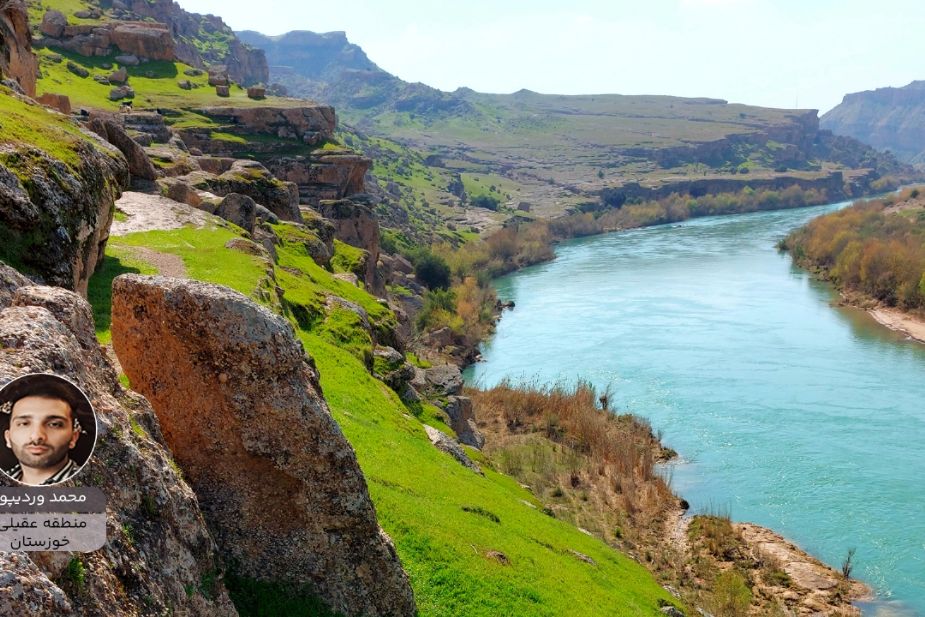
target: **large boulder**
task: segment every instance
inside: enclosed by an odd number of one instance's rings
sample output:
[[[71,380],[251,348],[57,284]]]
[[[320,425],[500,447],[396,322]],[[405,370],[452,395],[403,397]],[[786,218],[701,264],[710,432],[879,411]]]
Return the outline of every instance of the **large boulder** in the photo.
[[[128,182],[128,168],[124,157],[111,146],[80,132],[59,115],[23,101],[11,99],[8,104],[23,114],[31,114],[29,122],[41,127],[53,149],[39,150],[34,144],[14,141],[5,145],[6,156],[0,166],[0,260],[7,262],[47,283],[86,293],[89,278],[101,261],[113,216],[113,205]],[[2,123],[16,122],[17,115],[3,118]]]
[[[484,446],[485,439],[477,427],[472,401],[469,397],[452,395],[447,397],[444,408],[450,420],[449,424],[456,434],[461,443],[480,449]]]
[[[57,10],[51,9],[45,12],[40,27],[41,34],[53,38],[60,38],[64,33],[64,31],[68,24],[67,17],[61,12]]]
[[[109,117],[101,118],[105,133],[104,137],[124,155],[128,163],[130,174],[134,177],[152,181],[157,179],[158,175],[156,169],[142,146],[130,137],[122,126],[115,120]]]
[[[29,29],[28,16],[25,4],[22,0],[0,0],[0,76],[13,79],[27,96],[35,96],[38,70],[38,61],[31,47],[31,34]]]
[[[121,388],[113,368],[96,341],[90,305],[76,294],[59,288],[22,285],[27,281],[8,267],[0,266],[0,383],[30,372],[53,372],[71,379],[87,393],[97,413],[98,437],[94,454],[78,475],[66,484],[74,486],[99,486],[107,496],[107,542],[102,549],[89,553],[7,553],[0,556],[0,615],[134,615],[181,614],[203,616],[235,616],[235,610],[226,592],[214,541],[208,531],[193,492],[176,470],[166,447],[152,409],[144,398]]]
[[[186,280],[123,274],[113,284],[113,345],[133,387],[151,399],[168,443],[194,489],[219,546],[244,577],[311,587],[333,610],[349,615],[414,615],[413,595],[390,540],[380,529],[355,454],[332,417],[321,394],[316,373],[287,321],[228,288]]]
[[[166,60],[170,61],[175,59],[175,43],[168,26],[162,23],[146,22],[128,22],[118,24],[111,30],[110,39],[123,53],[154,60]]]
[[[214,214],[226,220],[235,224],[249,232],[253,232],[256,218],[257,205],[255,201],[248,196],[232,193],[224,197]]]

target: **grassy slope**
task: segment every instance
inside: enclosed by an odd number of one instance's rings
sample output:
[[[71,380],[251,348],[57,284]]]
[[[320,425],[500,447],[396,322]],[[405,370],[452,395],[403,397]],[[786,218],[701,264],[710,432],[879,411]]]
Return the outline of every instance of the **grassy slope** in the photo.
[[[41,149],[51,156],[74,167],[78,166],[79,160],[76,150],[78,143],[91,140],[81,132],[74,123],[61,115],[49,112],[41,106],[27,104],[15,97],[7,87],[0,86],[0,144],[25,145]],[[4,152],[0,157],[0,162],[4,162],[11,167],[16,168],[15,162],[9,161],[10,153]]]
[[[510,478],[486,468],[484,477],[477,476],[432,447],[424,434],[422,420],[439,425],[434,409],[426,409],[416,418],[385,385],[370,376],[357,353],[341,344],[322,312],[314,319],[300,321],[290,314],[298,334],[320,370],[323,389],[333,414],[356,450],[383,528],[391,535],[412,582],[422,615],[554,615],[567,614],[658,615],[658,599],[670,599],[646,570],[598,540],[542,513],[534,497]],[[229,232],[228,228],[141,233],[113,239],[108,252],[121,260],[130,246],[143,246],[181,256],[191,277],[229,285],[253,297],[265,274],[264,264],[256,258],[240,259],[239,254],[222,248]],[[289,272],[277,268],[278,281],[288,301],[307,303],[321,312],[323,295],[335,293],[370,309],[373,322],[394,319],[372,296],[335,278],[309,260],[298,242],[287,242],[277,249]],[[489,555],[490,550],[503,553],[510,562],[505,565]],[[98,312],[105,309],[106,296],[94,296]],[[96,276],[107,284],[112,277],[105,272]],[[591,557],[593,566],[572,551]]]

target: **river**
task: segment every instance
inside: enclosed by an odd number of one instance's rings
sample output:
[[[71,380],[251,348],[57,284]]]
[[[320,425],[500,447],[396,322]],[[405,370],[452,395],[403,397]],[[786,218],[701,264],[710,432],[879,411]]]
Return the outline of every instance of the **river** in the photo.
[[[514,311],[505,312],[494,337],[483,347],[483,361],[467,370],[467,381],[489,387],[505,377],[548,382],[588,379],[601,388],[611,383],[617,408],[647,417],[682,458],[671,470],[672,487],[691,503],[693,512],[718,511],[774,529],[837,569],[850,547],[856,547],[854,575],[874,587],[879,601],[864,607],[866,615],[925,615],[925,347],[877,324],[863,311],[832,306],[837,296],[829,285],[814,280],[774,246],[789,231],[844,203],[810,208],[709,218],[570,241],[558,246],[556,259],[497,280],[499,297],[516,302]]]

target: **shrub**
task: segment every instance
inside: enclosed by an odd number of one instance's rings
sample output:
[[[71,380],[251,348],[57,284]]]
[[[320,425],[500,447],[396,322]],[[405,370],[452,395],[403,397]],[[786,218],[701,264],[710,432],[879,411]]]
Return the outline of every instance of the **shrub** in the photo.
[[[716,576],[712,606],[712,612],[718,617],[737,617],[747,615],[752,598],[751,591],[742,575],[731,568]]]
[[[497,211],[500,205],[500,201],[498,198],[488,195],[480,195],[473,197],[470,202],[472,206],[488,209],[493,211]]]
[[[415,263],[415,276],[420,282],[431,290],[440,289],[446,290],[450,285],[450,269],[445,259],[428,251],[422,251],[416,256]]]

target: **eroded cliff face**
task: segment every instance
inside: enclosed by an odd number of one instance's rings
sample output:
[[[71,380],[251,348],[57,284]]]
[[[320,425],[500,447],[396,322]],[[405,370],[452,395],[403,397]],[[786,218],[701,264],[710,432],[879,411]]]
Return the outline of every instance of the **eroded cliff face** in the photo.
[[[150,18],[169,25],[177,43],[177,59],[197,67],[214,64],[221,64],[227,67],[229,78],[245,86],[269,81],[269,70],[264,51],[242,44],[221,18],[213,15],[201,15],[188,12],[171,0],[131,0],[125,4],[134,15]],[[207,41],[214,40],[214,44],[196,45],[195,40],[204,38],[203,32]]]
[[[822,127],[830,130],[837,135],[852,137],[876,148],[893,152],[899,159],[907,162],[918,163],[925,161],[925,81],[914,81],[902,88],[880,88],[876,90],[847,94],[840,104],[825,114],[821,120]]]
[[[171,450],[196,491],[208,523],[224,555],[237,565],[239,576],[311,587],[331,609],[349,615],[414,615],[415,607],[411,589],[390,540],[380,529],[355,454],[331,416],[319,388],[316,372],[288,322],[228,288],[185,280],[123,274],[113,284],[113,345],[134,387],[151,400]],[[150,353],[150,341],[158,341],[158,354]]]
[[[38,62],[31,48],[31,37],[25,5],[22,0],[0,0],[0,75],[4,79],[10,79],[16,82],[26,95],[35,97]]]
[[[84,132],[59,117],[54,117],[29,101],[17,98],[8,91],[0,91],[8,113],[3,120],[14,137],[10,140],[0,139],[0,258],[47,283],[86,294],[88,281],[102,258],[114,212],[113,204],[128,183],[128,168],[125,158],[114,148],[88,132]],[[44,132],[42,148],[30,142],[15,140],[15,136],[36,130]]]
[[[204,616],[233,616],[237,614],[223,585],[220,561],[194,495],[173,464],[150,405],[144,398],[121,388],[113,368],[96,341],[90,306],[75,293],[59,288],[35,286],[6,265],[0,263],[0,379],[2,383],[31,372],[53,372],[71,379],[87,392],[97,412],[98,438],[95,452],[85,468],[67,486],[98,486],[107,494],[107,545],[92,553],[38,552],[0,554],[0,568],[5,573],[0,586],[0,615],[108,615],[181,614]]]

